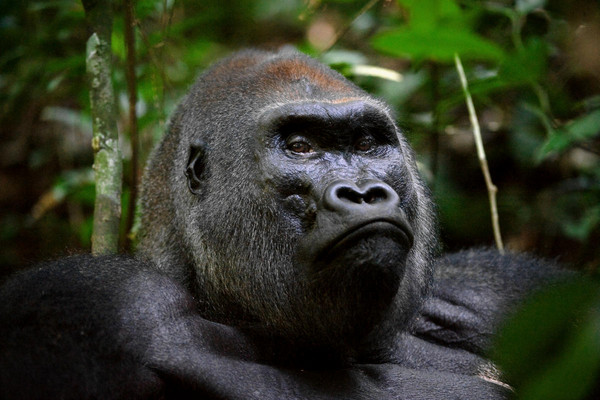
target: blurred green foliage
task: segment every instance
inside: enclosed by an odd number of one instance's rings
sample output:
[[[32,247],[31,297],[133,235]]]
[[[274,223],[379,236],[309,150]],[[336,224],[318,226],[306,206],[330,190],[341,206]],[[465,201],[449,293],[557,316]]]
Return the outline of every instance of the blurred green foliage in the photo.
[[[530,298],[518,313],[512,317],[500,336],[494,351],[493,357],[505,373],[505,377],[513,386],[520,399],[534,400],[585,399],[600,395],[598,381],[600,374],[600,281],[580,277],[569,282],[552,286]]]
[[[583,269],[597,269],[600,252],[594,244],[600,237],[600,168],[599,164],[600,88],[600,13],[597,1],[579,0],[566,4],[560,1],[382,0],[377,2],[318,0],[138,0],[135,7],[139,130],[142,162],[165,129],[169,115],[199,71],[217,59],[238,48],[250,46],[275,47],[289,43],[325,61],[373,93],[386,99],[397,110],[398,120],[417,151],[424,176],[428,179],[439,207],[443,240],[448,250],[492,242],[485,187],[476,160],[464,100],[451,59],[456,52],[463,59],[480,121],[493,179],[498,186],[501,227],[509,247],[561,258]],[[32,219],[32,211],[45,194],[59,186],[66,171],[89,172],[91,162],[89,102],[85,79],[84,49],[88,34],[81,4],[75,0],[9,2],[4,0],[0,9],[0,135],[5,146],[0,150],[1,180],[8,189],[0,193],[2,236],[0,264],[20,265],[29,260],[62,253],[66,248],[87,248],[90,206],[71,191]],[[130,161],[131,148],[128,131],[122,3],[114,2],[115,20],[113,36],[114,82],[119,108],[119,123],[126,166]],[[52,213],[70,235],[31,241],[47,228]]]
[[[276,47],[289,43],[329,64],[372,93],[387,100],[397,112],[398,122],[417,151],[420,167],[435,196],[442,226],[442,239],[446,250],[492,243],[487,194],[476,156],[464,99],[452,60],[456,52],[463,59],[481,126],[492,177],[498,189],[501,228],[509,248],[559,258],[581,270],[597,271],[600,260],[600,61],[600,10],[596,0],[561,1],[557,0],[379,0],[138,0],[135,5],[138,101],[137,108],[142,162],[165,129],[170,114],[199,71],[215,60],[239,48],[251,46]],[[0,268],[3,274],[34,261],[89,247],[94,194],[92,173],[91,128],[84,56],[87,33],[82,5],[76,0],[32,0],[19,2],[0,0]],[[499,345],[497,358],[524,398],[583,398],[598,371],[598,284],[580,282],[538,298],[509,326]],[[125,163],[130,163],[122,4],[116,1],[113,39],[115,91],[119,106],[119,126]],[[123,201],[128,201],[130,181],[125,181]]]
[[[417,61],[425,59],[448,63],[452,63],[456,52],[464,59],[471,58],[486,60],[500,60],[504,58],[503,51],[499,46],[477,34],[472,27],[468,14],[461,9],[457,3],[451,0],[407,0],[398,2],[410,12],[407,21],[398,28],[377,35],[372,42],[375,49],[400,57],[409,57]]]

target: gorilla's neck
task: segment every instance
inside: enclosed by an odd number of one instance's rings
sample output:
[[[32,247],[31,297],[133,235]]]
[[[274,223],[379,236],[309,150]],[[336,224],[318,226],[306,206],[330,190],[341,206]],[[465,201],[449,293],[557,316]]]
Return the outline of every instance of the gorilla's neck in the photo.
[[[331,320],[331,329],[325,329],[327,325],[321,325],[320,330],[306,330],[303,335],[284,333],[257,317],[253,317],[238,302],[222,297],[217,301],[208,295],[201,279],[196,279],[192,288],[200,316],[208,320],[233,327],[244,333],[255,345],[255,349],[266,363],[277,365],[301,367],[315,369],[337,367],[357,362],[365,363],[379,361],[389,361],[395,335],[399,333],[399,327],[405,326],[405,321],[397,319],[405,314],[395,309],[393,298],[382,300],[382,304],[370,303],[361,307],[351,307],[352,311],[347,314],[348,320],[336,318]],[[305,323],[315,319],[322,321],[326,319],[313,316],[305,318]],[[339,317],[345,313],[335,313]],[[347,329],[339,329],[342,324]]]

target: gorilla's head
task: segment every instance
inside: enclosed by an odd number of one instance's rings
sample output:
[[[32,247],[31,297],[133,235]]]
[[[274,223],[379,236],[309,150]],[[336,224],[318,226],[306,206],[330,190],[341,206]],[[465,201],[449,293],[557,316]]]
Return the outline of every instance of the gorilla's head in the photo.
[[[199,78],[172,118],[170,129],[152,156],[143,184],[143,207],[140,252],[158,264],[160,268],[194,289],[203,315],[210,319],[244,327],[307,345],[331,348],[352,348],[370,340],[375,333],[399,331],[413,313],[429,285],[431,256],[436,244],[432,203],[417,173],[413,154],[394,122],[387,107],[327,67],[290,49],[278,52],[243,51],[215,65]]]

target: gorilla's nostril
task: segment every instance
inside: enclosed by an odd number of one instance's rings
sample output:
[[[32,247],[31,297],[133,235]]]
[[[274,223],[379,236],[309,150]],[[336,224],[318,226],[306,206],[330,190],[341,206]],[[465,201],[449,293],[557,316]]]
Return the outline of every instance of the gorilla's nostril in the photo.
[[[389,195],[385,189],[380,187],[376,187],[369,190],[363,195],[364,201],[368,204],[374,204],[385,201],[389,198]]]
[[[344,201],[349,201],[353,203],[359,204],[363,202],[363,198],[362,194],[357,191],[353,188],[349,186],[341,186],[336,189],[335,195],[339,200]]]

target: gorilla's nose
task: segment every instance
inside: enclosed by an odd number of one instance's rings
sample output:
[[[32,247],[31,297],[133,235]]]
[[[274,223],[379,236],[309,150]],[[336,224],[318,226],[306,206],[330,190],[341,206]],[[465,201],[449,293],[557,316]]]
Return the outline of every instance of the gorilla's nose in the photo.
[[[399,196],[391,187],[382,181],[372,180],[363,181],[360,185],[344,180],[338,180],[330,184],[325,190],[323,198],[324,206],[331,211],[344,213],[349,212],[353,212],[368,213],[369,211],[380,212],[386,209],[395,209],[399,203]]]

